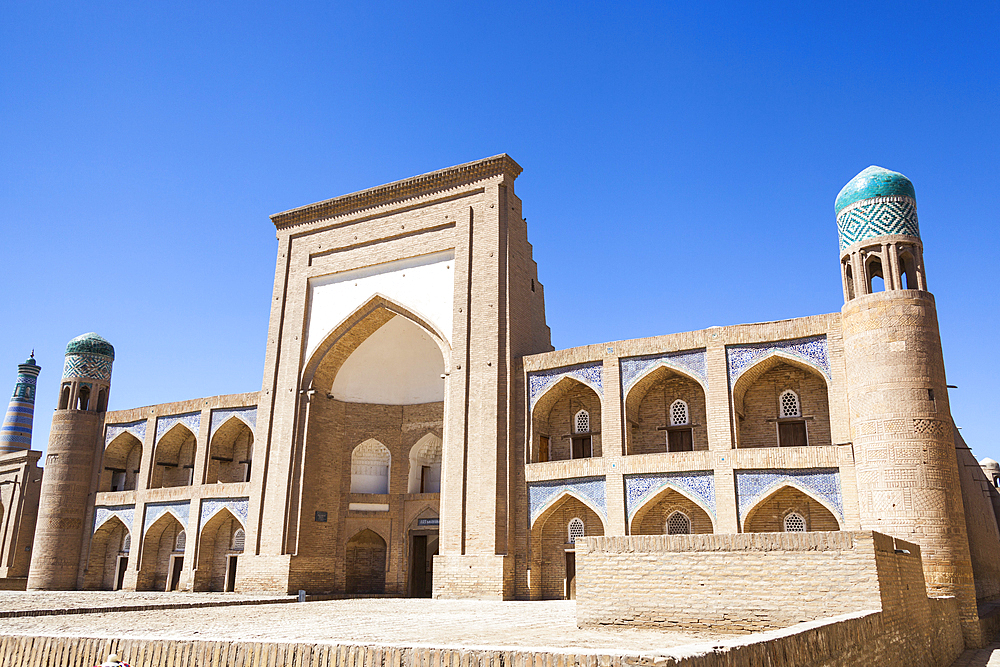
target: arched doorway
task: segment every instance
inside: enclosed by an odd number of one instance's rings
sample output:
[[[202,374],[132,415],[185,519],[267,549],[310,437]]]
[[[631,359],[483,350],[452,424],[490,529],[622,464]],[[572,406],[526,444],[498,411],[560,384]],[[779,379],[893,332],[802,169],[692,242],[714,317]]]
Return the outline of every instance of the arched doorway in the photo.
[[[665,366],[661,366],[642,377],[629,391],[625,401],[627,454],[638,454],[708,450],[706,403],[704,388],[699,382],[684,373]]]
[[[245,529],[238,519],[226,508],[222,508],[211,517],[201,529],[200,544],[198,550],[198,562],[195,573],[194,590],[203,591],[227,592],[235,590],[235,581],[238,558],[243,552],[245,540]]]
[[[575,599],[575,582],[576,564],[574,543],[577,537],[605,535],[605,528],[602,518],[580,499],[570,494],[565,494],[551,505],[536,519],[531,528],[531,554],[530,591],[532,599]]]
[[[253,432],[240,418],[233,416],[217,429],[210,441],[206,478],[207,484],[245,482],[250,480],[254,439]]]
[[[571,377],[564,377],[540,396],[532,409],[532,462],[543,462],[603,456],[600,430],[602,405],[600,396],[589,386]]]
[[[135,489],[142,456],[142,443],[133,435],[127,431],[121,433],[110,442],[105,451],[103,461],[103,468],[100,476],[99,491],[122,491]]]
[[[147,530],[143,537],[137,590],[146,591],[176,591],[181,585],[181,578],[185,551],[187,542],[184,527],[172,513],[164,512]]]
[[[192,485],[193,480],[193,472],[196,449],[196,435],[183,424],[177,423],[155,442],[154,457],[150,488],[162,488]]]
[[[386,558],[387,546],[385,541],[380,535],[369,529],[365,529],[353,536],[347,543],[345,558],[346,584],[346,592],[353,594],[385,594],[386,576]]]
[[[96,529],[91,541],[90,554],[82,588],[90,590],[118,590],[123,587],[131,546],[131,538],[128,528],[117,516],[113,516]]]

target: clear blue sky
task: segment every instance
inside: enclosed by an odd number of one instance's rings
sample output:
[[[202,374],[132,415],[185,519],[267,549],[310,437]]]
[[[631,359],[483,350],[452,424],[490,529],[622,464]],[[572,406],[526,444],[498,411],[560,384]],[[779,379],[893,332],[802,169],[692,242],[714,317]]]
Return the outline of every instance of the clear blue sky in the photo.
[[[35,348],[41,370],[34,447],[44,449],[67,340],[92,330],[117,347],[110,408],[114,409],[260,389],[276,247],[270,213],[506,151],[526,169],[517,183],[546,294],[548,319],[557,348],[724,325],[838,311],[842,304],[833,200],[843,184],[871,163],[905,173],[915,184],[930,289],[937,299],[954,414],[978,457],[1000,458],[1000,443],[991,420],[1000,395],[996,269],[1000,236],[1000,4],[985,3],[572,3],[547,7],[537,3],[405,3],[350,6],[346,3],[96,3],[7,2],[0,5],[0,219],[3,225],[0,348],[0,391],[12,390],[17,365]]]

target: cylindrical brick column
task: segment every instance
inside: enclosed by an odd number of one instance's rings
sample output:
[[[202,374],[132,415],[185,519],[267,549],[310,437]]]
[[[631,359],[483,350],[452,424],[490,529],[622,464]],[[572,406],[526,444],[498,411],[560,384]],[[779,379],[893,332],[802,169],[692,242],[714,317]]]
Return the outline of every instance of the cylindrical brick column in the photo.
[[[71,398],[54,413],[45,462],[30,570],[27,585],[28,589],[71,590],[76,588],[84,536],[90,527],[85,525],[88,508],[92,505],[91,493],[94,480],[94,462],[102,447],[101,437],[115,349],[108,342],[96,334],[91,333],[73,339],[67,346],[60,396],[67,395]]]

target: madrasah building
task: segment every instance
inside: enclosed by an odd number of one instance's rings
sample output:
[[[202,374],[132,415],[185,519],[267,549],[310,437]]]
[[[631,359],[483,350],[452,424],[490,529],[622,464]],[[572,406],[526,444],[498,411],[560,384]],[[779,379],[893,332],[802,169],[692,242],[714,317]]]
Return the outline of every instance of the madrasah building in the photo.
[[[0,443],[0,492],[4,507],[1,575],[32,589],[259,591],[532,600],[576,596],[576,539],[589,536],[875,531],[920,545],[927,591],[957,597],[963,628],[978,624],[977,604],[1000,596],[999,467],[988,459],[979,465],[953,425],[933,294],[923,258],[913,185],[901,174],[870,166],[849,182],[835,200],[839,261],[844,303],[840,312],[554,350],[545,317],[544,296],[514,184],[522,168],[503,154],[272,215],[279,242],[261,391],[106,412],[116,349],[95,333],[69,341],[42,475],[29,442],[36,362],[22,365]]]

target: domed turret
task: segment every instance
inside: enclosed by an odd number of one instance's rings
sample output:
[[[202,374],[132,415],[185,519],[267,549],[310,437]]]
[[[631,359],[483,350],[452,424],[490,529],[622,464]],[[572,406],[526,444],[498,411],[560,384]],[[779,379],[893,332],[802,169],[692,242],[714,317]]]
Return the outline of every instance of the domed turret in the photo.
[[[66,356],[73,355],[88,354],[105,356],[113,360],[115,355],[113,346],[106,340],[94,332],[90,332],[77,337],[73,339],[67,344],[66,351]]]
[[[926,286],[914,188],[910,180],[902,174],[877,166],[870,166],[858,174],[845,185],[836,198],[835,205],[838,227],[845,302],[860,296],[886,290],[926,290]]]
[[[109,342],[97,334],[92,332],[73,338],[67,345],[62,381],[59,409],[75,409],[102,412],[106,410],[114,355],[114,348]]]

